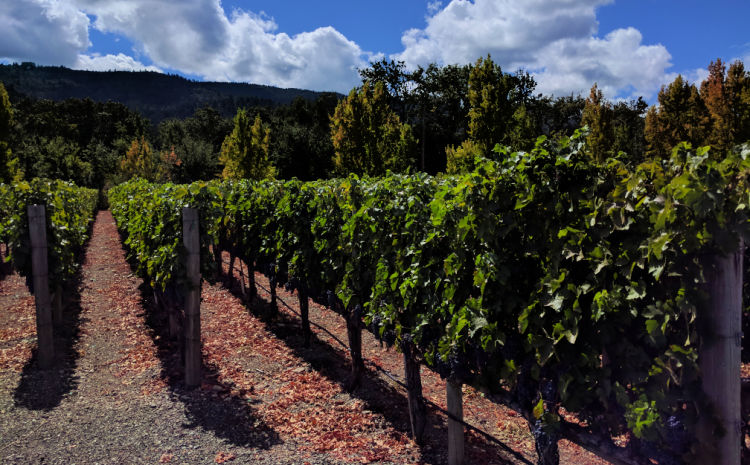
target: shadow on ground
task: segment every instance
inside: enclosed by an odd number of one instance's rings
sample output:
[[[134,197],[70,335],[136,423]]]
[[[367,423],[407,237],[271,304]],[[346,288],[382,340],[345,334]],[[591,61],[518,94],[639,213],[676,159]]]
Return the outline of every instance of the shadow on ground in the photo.
[[[83,322],[81,318],[81,293],[84,287],[82,266],[79,266],[77,272],[70,281],[64,285],[62,322],[54,325],[53,331],[55,344],[55,366],[48,370],[41,370],[38,365],[38,355],[36,347],[32,352],[32,356],[23,369],[20,382],[14,393],[14,401],[17,406],[33,410],[51,410],[58,406],[64,397],[72,392],[77,388],[79,380],[75,373],[79,357],[75,346],[80,337],[80,327]],[[79,264],[83,265],[93,231],[95,220],[89,223],[87,240],[75,253]],[[9,253],[6,246],[5,254]]]
[[[257,295],[245,304],[249,312],[265,324],[266,329],[286,344],[296,356],[309,363],[311,367],[331,381],[340,385],[345,391],[351,368],[351,362],[347,352],[339,345],[334,346],[322,339],[313,331],[310,346],[305,348],[300,318],[283,311],[274,311],[269,301]],[[405,392],[387,382],[369,367],[363,374],[360,386],[349,394],[364,402],[367,409],[383,416],[387,422],[400,432],[410,436],[410,430],[408,402]],[[447,427],[445,419],[438,411],[428,407],[428,428],[425,442],[421,447],[423,461],[430,463],[443,463],[447,455]],[[471,439],[467,444],[467,463],[487,463],[489,458],[495,463],[504,463],[511,464],[515,462],[501,458],[509,455],[502,448],[494,444],[483,441],[474,449]],[[236,297],[244,301],[238,281],[222,276],[222,285]],[[279,309],[283,306],[279,299]],[[403,373],[396,373],[400,378]]]
[[[202,365],[203,381],[201,388],[187,389],[184,383],[184,372],[181,354],[181,342],[170,337],[167,318],[154,301],[151,289],[143,283],[139,288],[143,307],[146,311],[146,323],[150,330],[151,336],[158,350],[161,367],[161,376],[167,383],[173,397],[184,404],[189,422],[183,426],[187,428],[199,427],[213,432],[219,437],[236,446],[265,449],[282,442],[277,433],[262,421],[254,411],[249,401],[244,396],[232,394],[232,387],[218,382],[218,373],[211,366]]]
[[[38,365],[37,348],[33,349],[32,356],[23,369],[20,381],[14,393],[14,401],[17,406],[33,410],[51,410],[58,406],[64,397],[77,388],[79,379],[75,374],[79,356],[75,346],[80,336],[81,316],[81,307],[82,273],[80,269],[74,277],[64,288],[69,290],[64,299],[62,323],[54,326],[55,355],[56,362],[54,367],[48,370],[41,370]]]

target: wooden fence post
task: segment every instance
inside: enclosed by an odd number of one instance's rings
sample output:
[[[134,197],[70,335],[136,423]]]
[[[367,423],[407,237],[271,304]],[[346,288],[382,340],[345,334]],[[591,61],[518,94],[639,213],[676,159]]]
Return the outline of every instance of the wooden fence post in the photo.
[[[411,342],[407,341],[402,344],[405,378],[407,387],[410,424],[412,436],[417,444],[422,444],[424,440],[424,434],[427,422],[426,411],[426,406],[423,397],[420,371],[421,367],[420,363],[416,360]]]
[[[183,243],[186,249],[187,292],[185,303],[185,381],[186,387],[193,387],[200,386],[202,377],[201,370],[202,359],[201,350],[200,309],[201,285],[200,262],[199,225],[198,209],[186,207],[182,209],[183,219]]]
[[[347,334],[352,367],[350,378],[346,386],[347,392],[352,392],[360,385],[363,372],[365,371],[364,361],[362,355],[362,313],[360,305],[355,305],[354,308],[347,308],[345,315],[347,327]]]
[[[32,262],[32,272],[36,313],[36,322],[38,353],[39,366],[43,369],[50,369],[54,364],[54,345],[51,304],[50,300],[48,270],[48,250],[46,236],[46,228],[45,205],[28,205],[28,214]]]
[[[741,384],[740,373],[743,270],[743,254],[744,246],[741,242],[739,251],[725,257],[717,256],[712,260],[713,269],[708,270],[709,281],[707,287],[709,298],[707,307],[703,309],[702,322],[702,333],[699,357],[703,389],[714,411],[702,414],[698,429],[702,458],[716,465],[741,465]],[[720,426],[717,431],[715,420],[719,422]]]
[[[459,465],[463,464],[464,456],[464,431],[463,424],[450,417],[448,419],[448,465]],[[463,420],[462,390],[460,384],[448,379],[446,383],[447,405],[447,409],[450,415],[459,420]]]

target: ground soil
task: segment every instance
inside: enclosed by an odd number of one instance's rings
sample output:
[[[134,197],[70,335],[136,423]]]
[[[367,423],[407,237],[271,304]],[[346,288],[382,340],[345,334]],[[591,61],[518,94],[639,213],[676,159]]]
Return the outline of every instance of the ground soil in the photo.
[[[363,344],[368,366],[362,385],[351,394],[344,389],[350,370],[347,350],[339,343],[346,340],[346,327],[341,317],[315,303],[310,305],[311,321],[325,329],[315,327],[311,347],[305,347],[299,326],[297,297],[279,288],[278,313],[269,308],[268,280],[257,274],[258,295],[245,304],[237,279],[203,283],[201,310],[203,357],[203,383],[193,391],[184,388],[178,340],[170,337],[165,316],[155,307],[151,293],[128,265],[110,212],[99,212],[77,281],[66,288],[65,320],[56,327],[56,369],[41,372],[35,362],[34,302],[22,278],[3,267],[0,272],[0,464],[145,464],[166,463],[195,464],[232,463],[316,465],[354,463],[443,464],[447,461],[445,416],[431,408],[427,440],[421,447],[409,439],[406,394],[392,378],[402,379],[402,357],[396,350],[384,348],[367,333]],[[467,464],[534,463],[533,441],[524,420],[511,410],[491,403],[480,394],[468,388],[464,390],[465,419],[501,440],[501,446],[471,432],[467,433]],[[561,440],[561,464],[602,464],[607,463],[572,444]],[[424,396],[445,408],[445,382],[423,367]]]

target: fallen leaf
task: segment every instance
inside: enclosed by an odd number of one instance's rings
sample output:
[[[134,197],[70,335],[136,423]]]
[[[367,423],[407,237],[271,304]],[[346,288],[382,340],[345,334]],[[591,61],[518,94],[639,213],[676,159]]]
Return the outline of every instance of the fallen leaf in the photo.
[[[216,454],[215,461],[217,463],[223,463],[231,461],[235,459],[236,457],[234,454],[230,453],[223,452],[219,452]]]

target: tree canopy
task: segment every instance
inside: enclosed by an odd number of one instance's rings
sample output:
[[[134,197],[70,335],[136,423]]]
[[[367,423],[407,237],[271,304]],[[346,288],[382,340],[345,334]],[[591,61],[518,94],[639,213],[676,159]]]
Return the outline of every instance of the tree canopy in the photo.
[[[0,182],[11,182],[18,174],[18,161],[13,156],[9,143],[13,121],[13,111],[8,94],[2,82],[0,82]]]
[[[275,169],[269,158],[270,128],[264,125],[258,114],[252,123],[246,109],[240,109],[234,119],[234,127],[223,143],[221,149],[220,161],[224,166],[222,173],[223,179],[254,179],[258,180],[273,178],[275,174]]]
[[[389,170],[393,172],[403,172],[413,165],[417,142],[409,125],[402,122],[396,113],[390,108],[383,83],[379,81],[373,86],[366,80],[361,89],[351,91],[348,97],[340,102],[331,118],[330,130],[334,149],[334,165],[336,173],[343,175],[351,173],[360,175],[379,176]]]

